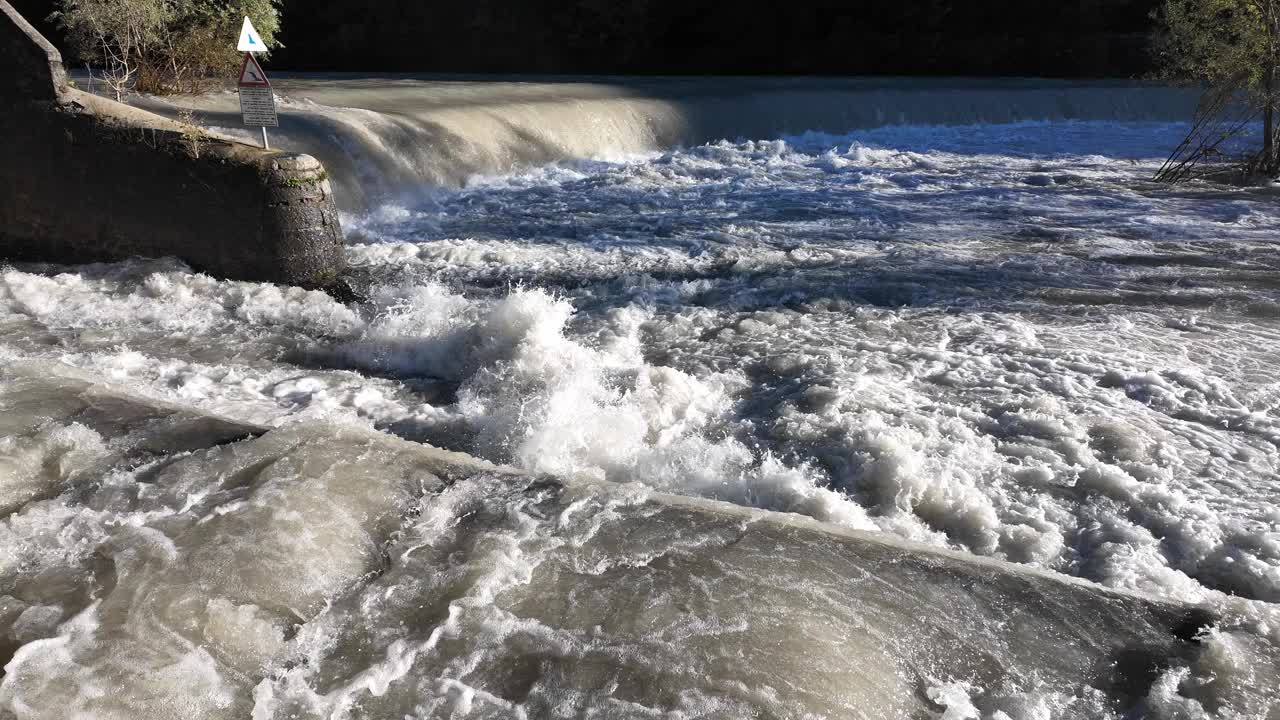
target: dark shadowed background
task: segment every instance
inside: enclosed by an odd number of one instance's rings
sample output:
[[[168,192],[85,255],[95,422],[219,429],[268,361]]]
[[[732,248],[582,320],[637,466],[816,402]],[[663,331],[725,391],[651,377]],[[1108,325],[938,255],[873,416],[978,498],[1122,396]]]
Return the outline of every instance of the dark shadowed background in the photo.
[[[1130,77],[1146,73],[1151,65],[1147,44],[1156,0],[796,0],[771,4],[726,0],[457,0],[285,0],[282,38],[285,45],[269,62],[276,69],[461,72],[681,74],[1000,75],[1067,77]],[[57,42],[56,34],[43,18],[51,12],[52,0],[13,0],[15,6]]]

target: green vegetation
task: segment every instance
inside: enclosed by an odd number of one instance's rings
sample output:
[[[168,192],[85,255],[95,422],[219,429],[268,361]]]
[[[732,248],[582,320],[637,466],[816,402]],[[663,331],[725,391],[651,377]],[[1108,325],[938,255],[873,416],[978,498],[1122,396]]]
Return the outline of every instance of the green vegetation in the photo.
[[[158,94],[202,92],[222,78],[229,77],[235,70],[239,56],[235,48],[243,17],[250,17],[267,48],[277,47],[280,21],[279,0],[56,0],[57,10],[52,17],[66,34],[68,44],[81,61],[96,68],[95,77],[107,83],[119,100],[128,89]]]
[[[198,159],[200,155],[207,136],[202,122],[192,108],[183,108],[178,111],[178,121],[181,126],[181,132],[184,144],[191,157]]]
[[[1162,27],[1155,43],[1166,79],[1203,84],[1207,89],[1188,136],[1159,173],[1158,179],[1177,181],[1199,176],[1205,168],[1232,163],[1249,176],[1280,174],[1280,157],[1276,110],[1280,100],[1280,0],[1166,0],[1159,14]],[[1263,129],[1260,141],[1255,139],[1243,152],[1230,150],[1260,119]]]
[[[314,175],[308,177],[302,178],[291,176],[285,179],[283,183],[286,187],[296,189],[301,187],[318,185],[328,179],[327,171],[323,169]]]

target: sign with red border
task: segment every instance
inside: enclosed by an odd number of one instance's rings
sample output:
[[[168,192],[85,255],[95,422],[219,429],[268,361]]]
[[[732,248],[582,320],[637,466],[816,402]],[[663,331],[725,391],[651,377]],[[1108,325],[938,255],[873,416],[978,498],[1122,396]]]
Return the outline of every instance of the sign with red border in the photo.
[[[261,67],[254,57],[252,53],[246,52],[244,58],[238,82],[239,87],[270,87],[270,83]]]
[[[243,125],[265,127],[278,127],[278,120],[273,91],[265,73],[252,54],[246,52],[238,83],[238,88]]]

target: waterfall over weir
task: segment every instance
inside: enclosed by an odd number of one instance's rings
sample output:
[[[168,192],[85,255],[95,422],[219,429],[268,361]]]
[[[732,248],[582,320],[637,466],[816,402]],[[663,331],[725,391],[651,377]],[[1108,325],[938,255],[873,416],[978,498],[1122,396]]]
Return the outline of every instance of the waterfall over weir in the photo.
[[[1181,121],[1189,117],[1197,99],[1196,91],[1122,81],[1081,82],[1009,79],[704,79],[616,79],[517,82],[476,79],[437,80],[405,76],[288,74],[274,78],[280,105],[280,129],[272,131],[277,146],[318,156],[333,173],[340,200],[350,211],[371,207],[404,191],[427,186],[461,187],[469,178],[565,160],[615,158],[734,138],[766,139],[812,131],[837,133],[891,125],[966,125],[1046,121]],[[241,126],[235,93],[222,91],[193,102],[197,117],[206,124],[257,141]],[[159,100],[146,100],[148,108],[172,115],[178,106]]]

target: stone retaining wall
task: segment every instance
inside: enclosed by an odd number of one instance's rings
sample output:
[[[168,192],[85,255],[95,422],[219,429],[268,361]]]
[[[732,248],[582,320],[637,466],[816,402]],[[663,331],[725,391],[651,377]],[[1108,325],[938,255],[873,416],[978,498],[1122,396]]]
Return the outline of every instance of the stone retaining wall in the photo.
[[[335,280],[343,265],[342,235],[327,173],[318,161],[307,155],[265,151],[71,88],[58,52],[4,0],[0,2],[0,116],[0,260],[38,260],[69,264],[122,259],[133,256],[176,256],[200,271],[227,278],[323,286]]]

